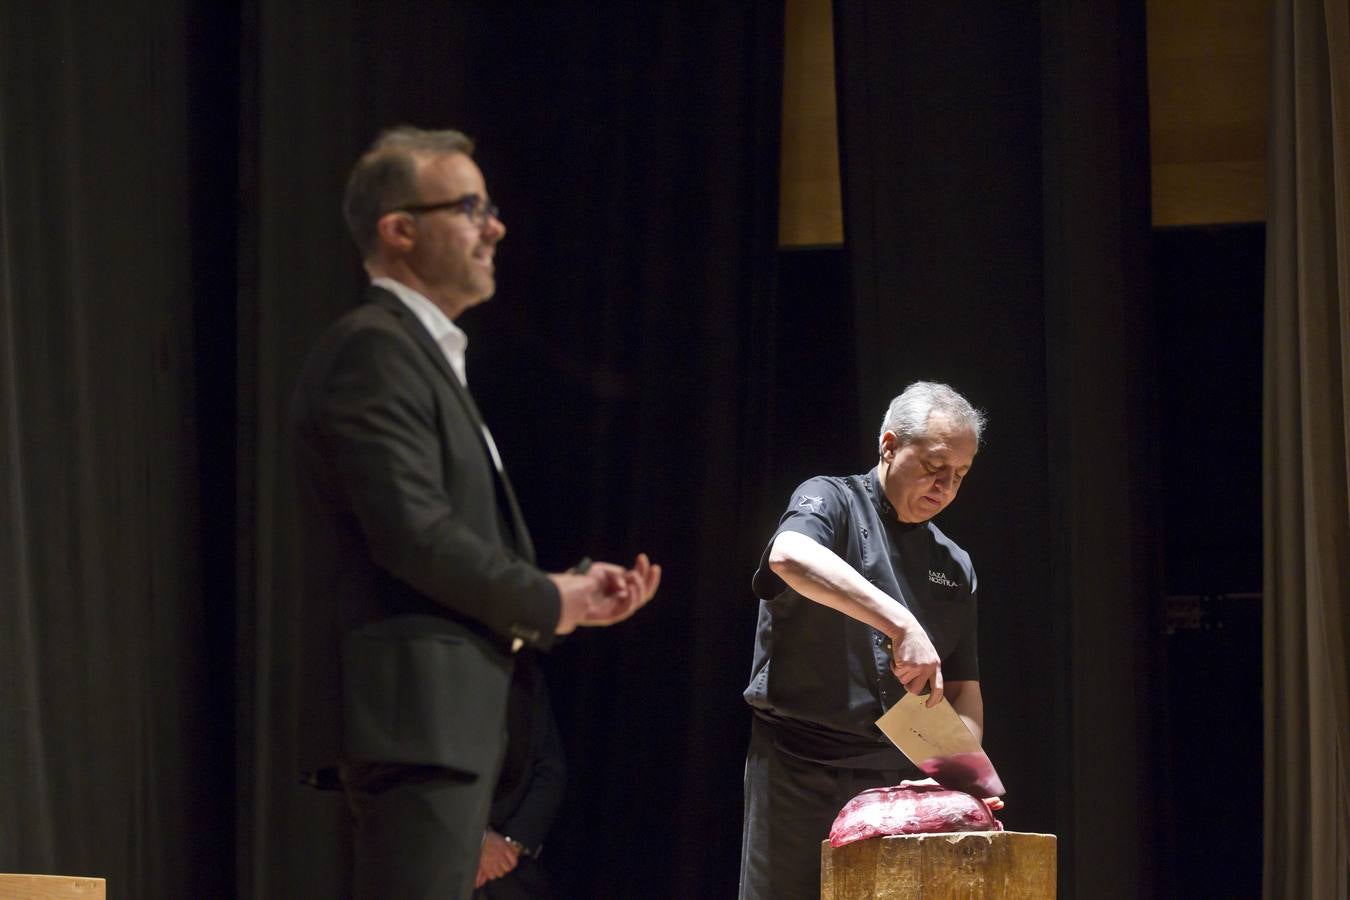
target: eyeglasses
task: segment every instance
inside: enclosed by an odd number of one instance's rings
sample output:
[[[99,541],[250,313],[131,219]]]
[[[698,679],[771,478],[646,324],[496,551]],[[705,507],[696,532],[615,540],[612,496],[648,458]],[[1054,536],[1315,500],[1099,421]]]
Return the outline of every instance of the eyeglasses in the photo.
[[[486,227],[490,217],[500,220],[500,210],[496,205],[484,202],[483,198],[476,194],[467,194],[456,199],[435,203],[403,205],[390,212],[403,212],[415,215],[443,210],[459,210],[478,228]]]

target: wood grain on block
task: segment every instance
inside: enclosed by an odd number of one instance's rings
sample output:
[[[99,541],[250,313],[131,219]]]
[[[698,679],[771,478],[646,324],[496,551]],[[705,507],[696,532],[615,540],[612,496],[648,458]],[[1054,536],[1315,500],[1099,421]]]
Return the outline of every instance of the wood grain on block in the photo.
[[[1056,895],[1056,836],[1013,832],[965,832],[959,833],[900,835],[873,838],[833,849],[827,841],[822,843],[822,900],[1040,900],[1052,900]]]
[[[25,874],[0,874],[0,900],[106,900],[106,881],[102,878]]]

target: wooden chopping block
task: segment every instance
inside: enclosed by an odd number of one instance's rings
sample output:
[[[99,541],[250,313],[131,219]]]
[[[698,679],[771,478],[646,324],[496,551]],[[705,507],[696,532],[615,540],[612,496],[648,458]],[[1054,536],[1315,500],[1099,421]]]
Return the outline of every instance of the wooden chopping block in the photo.
[[[1053,900],[1056,895],[1056,839],[1055,835],[1006,832],[941,833],[886,836],[855,842],[836,849],[822,841],[821,900]]]
[[[0,900],[103,900],[106,896],[106,883],[104,878],[0,873]]]

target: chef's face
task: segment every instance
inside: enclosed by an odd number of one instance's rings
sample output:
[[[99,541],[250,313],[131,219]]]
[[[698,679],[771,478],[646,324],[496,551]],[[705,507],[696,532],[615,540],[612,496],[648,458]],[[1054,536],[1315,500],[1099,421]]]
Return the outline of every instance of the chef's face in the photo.
[[[878,475],[887,497],[896,510],[900,521],[908,523],[925,522],[940,512],[954,500],[964,478],[969,471],[978,448],[978,442],[973,429],[958,423],[944,413],[935,411],[929,415],[926,433],[904,444],[897,434],[887,430],[882,436]]]

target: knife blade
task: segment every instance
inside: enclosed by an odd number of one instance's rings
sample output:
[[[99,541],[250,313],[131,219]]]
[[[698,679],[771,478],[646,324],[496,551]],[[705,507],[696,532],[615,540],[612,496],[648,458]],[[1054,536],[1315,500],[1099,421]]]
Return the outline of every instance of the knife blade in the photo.
[[[967,792],[984,799],[994,798],[1007,793],[989,758],[957,712],[945,698],[931,708],[926,706],[927,696],[907,693],[874,723],[898,749],[927,775],[944,787]]]

